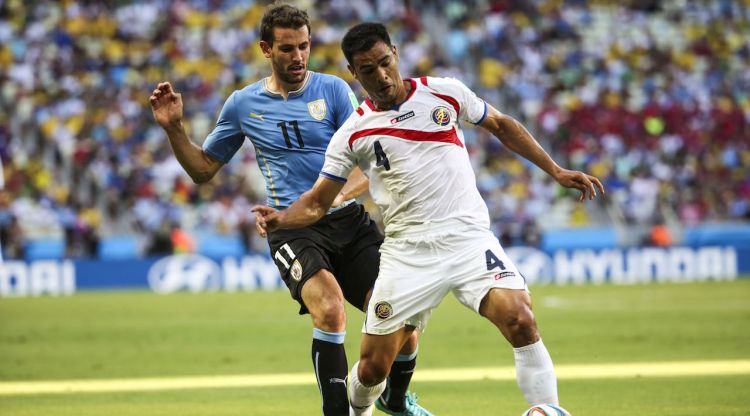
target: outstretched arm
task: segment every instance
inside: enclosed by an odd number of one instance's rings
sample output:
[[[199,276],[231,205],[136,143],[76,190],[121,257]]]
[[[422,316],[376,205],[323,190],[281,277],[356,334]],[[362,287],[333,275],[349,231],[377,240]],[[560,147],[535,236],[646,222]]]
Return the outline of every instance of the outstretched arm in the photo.
[[[299,199],[285,210],[278,211],[267,206],[256,206],[251,209],[258,216],[256,224],[262,237],[266,237],[268,231],[273,231],[280,229],[301,228],[313,224],[323,217],[330,208],[337,195],[341,190],[344,184],[321,176],[310,190],[301,195]]]
[[[202,183],[211,179],[221,167],[222,163],[206,154],[201,147],[190,141],[182,125],[183,107],[181,95],[174,90],[169,82],[161,82],[156,88],[150,97],[150,102],[155,119],[167,134],[169,142],[178,161],[195,183]]]
[[[506,147],[535,164],[551,176],[564,187],[578,189],[582,192],[580,200],[593,199],[597,194],[597,188],[604,195],[604,187],[597,178],[579,171],[575,171],[562,168],[554,161],[524,127],[515,119],[500,112],[488,104],[488,114],[481,126],[487,129],[501,141]]]

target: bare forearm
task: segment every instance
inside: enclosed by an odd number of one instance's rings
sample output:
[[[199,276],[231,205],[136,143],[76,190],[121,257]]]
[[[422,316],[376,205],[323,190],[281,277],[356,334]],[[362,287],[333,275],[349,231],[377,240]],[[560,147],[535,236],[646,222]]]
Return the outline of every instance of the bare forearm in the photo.
[[[488,115],[481,125],[492,133],[508,148],[535,164],[551,176],[563,187],[579,189],[582,193],[580,198],[581,202],[587,198],[592,199],[597,195],[597,188],[603,195],[604,187],[597,178],[579,171],[564,169],[557,164],[531,135],[517,120],[505,115],[488,105]]]
[[[521,123],[509,116],[501,116],[494,124],[490,130],[506,147],[530,161],[539,167],[554,178],[557,178],[561,168],[549,155]]]
[[[204,183],[211,179],[216,172],[215,161],[209,158],[201,148],[189,139],[181,123],[170,126],[164,129],[176,158],[195,183]]]
[[[311,189],[300,196],[300,198],[284,211],[276,213],[275,218],[268,218],[269,226],[274,229],[282,228],[286,229],[293,228],[301,228],[315,223],[327,213],[335,199],[343,187],[343,183],[331,180],[321,176],[318,179]]]
[[[309,191],[299,196],[301,197],[285,210],[280,212],[276,224],[281,229],[292,229],[301,228],[313,224],[323,217],[330,207],[330,203],[326,206],[314,196],[313,192]]]

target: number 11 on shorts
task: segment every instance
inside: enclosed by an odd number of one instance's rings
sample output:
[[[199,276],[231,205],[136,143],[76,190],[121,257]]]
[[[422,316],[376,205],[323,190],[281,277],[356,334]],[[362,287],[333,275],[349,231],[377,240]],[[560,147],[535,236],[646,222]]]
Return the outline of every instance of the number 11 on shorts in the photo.
[[[279,248],[274,255],[274,258],[285,266],[286,270],[290,268],[289,262],[296,258],[295,254],[294,254],[289,245],[286,243]],[[284,257],[281,250],[285,251],[288,258],[288,262]]]

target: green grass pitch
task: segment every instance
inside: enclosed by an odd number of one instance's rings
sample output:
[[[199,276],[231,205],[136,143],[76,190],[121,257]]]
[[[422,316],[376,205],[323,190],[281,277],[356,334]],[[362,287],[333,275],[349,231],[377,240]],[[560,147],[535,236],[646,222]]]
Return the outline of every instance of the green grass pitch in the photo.
[[[300,317],[286,292],[155,295],[147,292],[81,293],[71,297],[49,298],[0,299],[0,385],[6,382],[252,374],[311,373],[309,317]],[[750,359],[750,278],[731,282],[621,286],[532,286],[534,305],[542,335],[557,365]],[[314,385],[65,394],[0,395],[0,415],[93,415],[320,415],[319,393]],[[748,415],[747,393],[750,389],[750,374],[700,376],[563,379],[559,381],[561,404],[576,415]],[[448,297],[433,315],[421,342],[417,369],[513,366],[513,356],[509,346],[492,325]],[[422,404],[438,415],[519,415],[527,407],[514,381],[479,380],[455,382],[413,382]],[[346,349],[351,364],[357,358],[362,314],[350,309]]]

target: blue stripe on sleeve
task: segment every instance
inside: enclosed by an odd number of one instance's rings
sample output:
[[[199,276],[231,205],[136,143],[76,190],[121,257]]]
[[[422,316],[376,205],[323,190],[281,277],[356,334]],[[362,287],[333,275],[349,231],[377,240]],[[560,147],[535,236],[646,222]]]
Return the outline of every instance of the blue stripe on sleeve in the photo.
[[[320,176],[322,176],[328,179],[330,179],[339,182],[344,183],[348,180],[346,178],[342,178],[338,176],[334,175],[324,172],[320,172]]]
[[[488,113],[488,106],[486,102],[484,102],[484,112],[480,120],[472,124],[479,125],[483,122],[486,117]]]
[[[321,330],[317,328],[313,328],[313,338],[323,341],[336,344],[343,344],[345,338],[346,332],[328,332]]]

